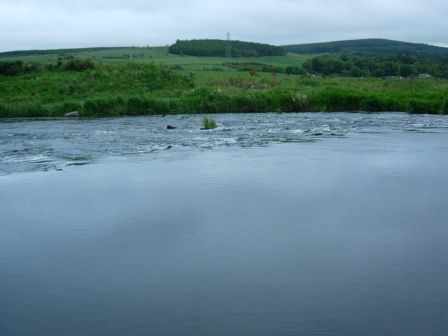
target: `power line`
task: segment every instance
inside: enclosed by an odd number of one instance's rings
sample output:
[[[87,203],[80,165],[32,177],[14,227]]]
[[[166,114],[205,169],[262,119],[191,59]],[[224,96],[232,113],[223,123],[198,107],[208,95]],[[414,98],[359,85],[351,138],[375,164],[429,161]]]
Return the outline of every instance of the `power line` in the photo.
[[[232,53],[231,36],[229,31],[227,34],[227,39],[225,47],[226,49],[226,61],[228,69],[230,72],[232,69]]]

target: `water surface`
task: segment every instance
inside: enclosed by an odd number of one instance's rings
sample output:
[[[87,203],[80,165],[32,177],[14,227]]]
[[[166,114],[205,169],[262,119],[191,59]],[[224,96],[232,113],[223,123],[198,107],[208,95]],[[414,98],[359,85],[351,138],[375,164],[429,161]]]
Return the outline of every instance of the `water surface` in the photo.
[[[156,154],[168,150],[194,150],[229,146],[244,147],[263,146],[276,143],[305,142],[331,137],[343,137],[358,133],[380,133],[400,131],[411,132],[439,132],[448,130],[448,120],[447,116],[421,115],[412,115],[401,113],[322,113],[266,114],[217,114],[218,129],[211,131],[201,131],[202,115],[157,116],[91,119],[0,119],[0,174],[19,172],[62,169],[67,166],[88,164],[112,157],[124,157],[132,155]],[[177,126],[177,130],[168,130],[167,125]]]
[[[448,216],[446,205],[448,193],[448,117],[397,114],[290,114],[218,115],[219,130],[199,131],[201,116],[151,117],[81,120],[8,121],[0,123],[0,219],[0,336],[131,335],[441,335],[448,335]],[[175,124],[179,129],[168,131],[165,124]]]

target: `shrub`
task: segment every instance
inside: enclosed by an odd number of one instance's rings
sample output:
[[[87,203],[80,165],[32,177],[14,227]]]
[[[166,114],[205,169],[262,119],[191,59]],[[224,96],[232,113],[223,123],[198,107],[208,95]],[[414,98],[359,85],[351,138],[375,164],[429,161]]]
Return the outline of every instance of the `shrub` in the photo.
[[[26,73],[33,73],[39,71],[41,69],[41,65],[37,63],[33,62],[29,63],[27,63],[23,65],[23,72]]]
[[[9,112],[5,105],[0,105],[0,118],[10,117]]]
[[[67,102],[63,102],[59,107],[58,105],[58,112],[60,112],[62,114],[78,111],[78,112],[82,111],[83,107],[82,103],[81,102],[73,101],[65,101]]]
[[[388,107],[386,102],[382,97],[376,96],[370,95],[372,96],[367,96],[361,99],[360,104],[360,110],[364,111],[373,112],[387,111]]]
[[[128,99],[127,104],[127,108],[126,110],[129,115],[157,114],[166,114],[171,112],[171,108],[169,102],[160,99],[149,97],[143,98],[137,97],[133,97]]]
[[[13,61],[8,61],[6,62],[0,62],[0,75],[11,76],[16,76],[23,73],[23,62],[21,61],[17,61],[11,62]]]
[[[182,98],[181,105],[184,110],[184,112],[203,113],[229,112],[229,100],[227,96],[214,89],[208,88],[200,88],[189,93]]]
[[[217,128],[217,124],[215,120],[211,118],[205,117],[203,119],[203,129],[208,130],[212,129],[216,129]]]
[[[116,98],[114,99],[95,99],[84,102],[84,110],[82,114],[86,116],[95,116],[99,117],[106,116],[117,116],[121,114],[125,114],[126,108],[126,104],[122,98]]]
[[[448,114],[448,99],[445,98],[442,102],[440,110],[441,115],[442,114]]]
[[[89,59],[80,60],[78,59],[73,59],[69,61],[65,65],[64,69],[70,71],[83,71],[95,68],[95,64]]]
[[[40,103],[30,102],[28,103],[23,103],[5,106],[6,117],[21,117],[28,118],[39,117],[43,117],[54,116],[48,109],[44,109]]]
[[[348,89],[330,88],[326,88],[317,91],[310,96],[311,104],[319,110],[324,111],[355,111],[360,110],[361,100],[366,96],[362,93],[354,90]]]
[[[409,101],[409,103],[408,112],[416,114],[427,114],[431,113],[434,114],[439,112],[440,110],[440,103],[432,99],[420,99],[414,98]]]
[[[235,96],[230,99],[230,103],[229,112],[245,113],[249,113],[257,111],[257,107],[256,100],[253,95],[247,94],[245,95],[239,95]],[[259,110],[260,112],[264,112],[263,110]]]

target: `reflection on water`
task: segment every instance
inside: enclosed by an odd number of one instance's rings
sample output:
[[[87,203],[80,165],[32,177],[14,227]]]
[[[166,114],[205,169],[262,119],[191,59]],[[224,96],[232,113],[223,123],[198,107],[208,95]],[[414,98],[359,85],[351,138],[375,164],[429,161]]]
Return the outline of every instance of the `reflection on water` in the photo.
[[[278,335],[375,336],[379,335],[448,336],[448,213],[445,208],[448,197],[448,138],[443,117],[409,116],[400,114],[258,115],[218,116],[220,128],[217,132],[199,132],[200,117],[134,118],[83,120],[30,121],[1,123],[2,164],[10,165],[6,175],[0,176],[0,336],[181,335]],[[134,153],[145,146],[159,146],[158,152],[118,160],[105,157]],[[175,123],[180,129],[169,134],[162,126]],[[27,148],[34,157],[34,164],[25,153],[13,153]],[[53,164],[64,171],[39,171]],[[73,168],[65,165],[92,162],[97,163]],[[237,139],[225,147],[219,139]],[[213,146],[214,150],[196,150],[203,146]],[[38,170],[24,175],[12,172]],[[171,150],[160,150],[169,145],[175,145]]]
[[[153,153],[169,149],[176,150],[225,146],[238,146],[247,147],[289,142],[302,142],[331,137],[342,137],[355,133],[381,133],[393,131],[426,132],[446,131],[448,127],[448,116],[412,115],[401,113],[374,114],[352,113],[301,113],[299,114],[222,114],[216,116],[219,126],[217,130],[209,131],[200,131],[202,116],[172,116],[162,117],[158,116],[96,119],[76,119],[16,120],[12,119],[0,121],[0,174],[7,174],[20,171],[47,170],[60,169],[67,165],[83,165],[106,157]],[[166,130],[168,124],[177,126],[177,130]]]

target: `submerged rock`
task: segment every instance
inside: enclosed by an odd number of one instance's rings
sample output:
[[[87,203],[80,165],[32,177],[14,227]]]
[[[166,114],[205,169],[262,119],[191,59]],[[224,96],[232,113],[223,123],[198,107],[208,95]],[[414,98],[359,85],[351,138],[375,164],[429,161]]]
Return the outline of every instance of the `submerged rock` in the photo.
[[[66,117],[79,117],[80,115],[81,114],[77,111],[73,111],[73,112],[66,113],[65,116]]]
[[[165,127],[169,130],[172,130],[178,128],[176,127],[171,125],[167,125],[167,127]]]

